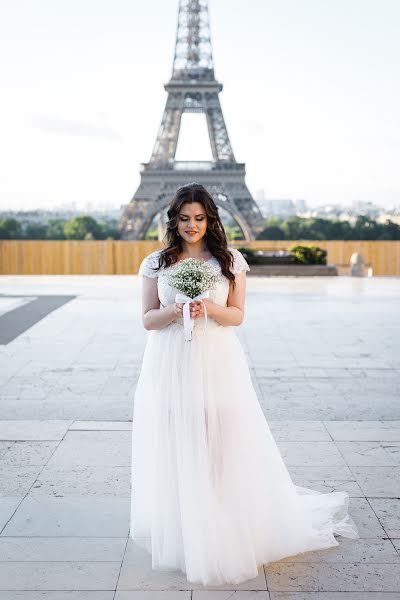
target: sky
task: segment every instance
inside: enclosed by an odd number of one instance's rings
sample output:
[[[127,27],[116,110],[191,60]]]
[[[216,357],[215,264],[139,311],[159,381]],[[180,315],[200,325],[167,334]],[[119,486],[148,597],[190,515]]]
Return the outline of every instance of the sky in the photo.
[[[311,206],[333,203],[349,205],[354,201],[369,201],[388,208],[400,204],[400,0],[208,0],[216,79],[224,85],[219,97],[236,160],[246,164],[246,182],[254,197],[262,188],[267,198],[305,199]],[[141,163],[149,161],[167,97],[163,86],[171,77],[179,0],[14,0],[0,0],[0,208],[28,209],[47,208],[67,203],[121,206],[129,202],[139,185]],[[184,114],[177,158],[184,160],[207,158],[208,143],[203,115]]]

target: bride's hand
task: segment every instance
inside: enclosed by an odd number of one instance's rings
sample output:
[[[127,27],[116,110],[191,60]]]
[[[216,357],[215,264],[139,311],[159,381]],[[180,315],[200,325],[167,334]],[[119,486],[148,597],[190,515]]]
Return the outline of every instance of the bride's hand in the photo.
[[[210,300],[208,299],[203,299],[203,301],[194,301],[190,303],[190,315],[192,319],[196,319],[205,316],[204,307],[204,303],[207,307],[207,314],[209,309],[208,310]]]
[[[174,303],[172,304],[173,308],[173,313],[175,316],[175,318],[182,317],[183,317],[183,303]]]

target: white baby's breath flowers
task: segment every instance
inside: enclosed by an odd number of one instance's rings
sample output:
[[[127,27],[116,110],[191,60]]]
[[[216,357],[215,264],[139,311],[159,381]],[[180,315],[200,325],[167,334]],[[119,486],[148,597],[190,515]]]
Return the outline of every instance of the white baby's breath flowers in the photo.
[[[168,273],[167,278],[169,284],[187,296],[193,298],[202,293],[208,290],[215,288],[217,282],[219,278],[217,273],[211,266],[201,259],[193,258],[188,258],[178,262]]]

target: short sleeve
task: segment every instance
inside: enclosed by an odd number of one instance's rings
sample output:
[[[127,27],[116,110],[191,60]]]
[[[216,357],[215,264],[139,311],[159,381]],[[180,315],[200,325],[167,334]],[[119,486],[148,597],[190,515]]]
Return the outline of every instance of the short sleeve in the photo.
[[[157,268],[159,263],[160,250],[151,253],[143,259],[139,267],[138,275],[141,275],[152,278],[158,277],[159,273],[159,270],[154,270],[154,268]]]
[[[236,274],[242,271],[249,271],[250,267],[241,252],[235,248],[230,248],[231,253],[232,252],[234,260],[232,269],[231,270],[233,274]]]

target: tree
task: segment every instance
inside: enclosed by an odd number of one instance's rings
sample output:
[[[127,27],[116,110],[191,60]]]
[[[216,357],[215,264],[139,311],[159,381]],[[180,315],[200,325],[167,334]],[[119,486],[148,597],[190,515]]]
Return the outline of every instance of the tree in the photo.
[[[285,239],[285,234],[282,228],[276,225],[266,226],[265,228],[257,237],[258,240],[280,240]]]
[[[300,239],[324,239],[323,233],[321,230],[322,226],[321,222],[324,219],[316,219],[312,218],[308,219],[294,216],[287,219],[281,226],[285,234],[286,239],[291,239],[295,240]]]
[[[35,240],[41,240],[46,238],[47,229],[46,225],[38,223],[29,223],[26,227],[24,235],[24,239]]]
[[[46,234],[47,239],[57,240],[61,240],[65,239],[64,229],[64,225],[65,221],[62,219],[50,219],[48,222]]]
[[[12,218],[7,218],[5,219],[0,219],[0,239],[20,239],[22,236],[22,228],[20,223],[16,219]]]
[[[389,219],[388,218],[384,224],[383,223],[384,230],[384,234],[382,234],[382,235],[389,236],[384,238],[381,236],[380,237],[379,239],[381,239],[400,240],[400,225],[396,223],[395,223]]]
[[[111,222],[103,222],[99,224],[101,228],[101,239],[103,239],[116,240],[121,239],[121,232],[118,228],[117,223]]]
[[[271,219],[266,220],[264,229],[258,234],[257,239],[261,239],[332,240],[396,240],[400,239],[400,225],[388,220],[383,224],[376,221],[365,215],[360,215],[353,226],[347,221],[343,221],[319,218],[304,218],[296,216],[291,217],[284,221],[279,221],[279,225]]]
[[[379,224],[375,221],[369,217],[365,215],[359,215],[356,220],[354,227],[355,239],[364,240],[372,240],[377,239],[378,234]]]
[[[92,217],[88,216],[79,216],[71,219],[65,222],[64,227],[64,234],[67,239],[72,239],[81,240],[85,239],[88,233],[92,234],[92,239],[101,239],[101,229],[99,225],[96,220]]]

